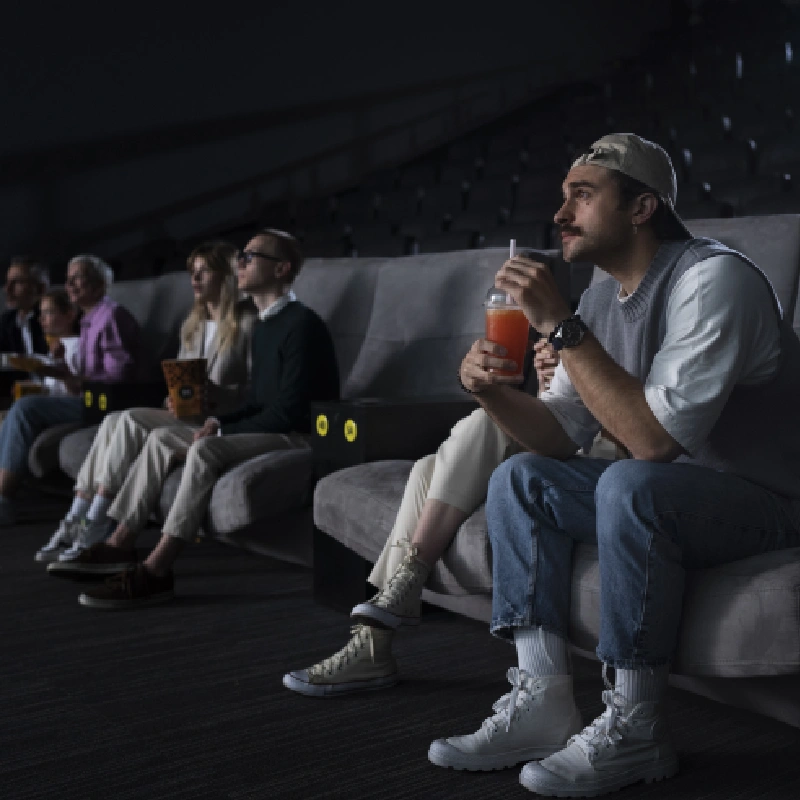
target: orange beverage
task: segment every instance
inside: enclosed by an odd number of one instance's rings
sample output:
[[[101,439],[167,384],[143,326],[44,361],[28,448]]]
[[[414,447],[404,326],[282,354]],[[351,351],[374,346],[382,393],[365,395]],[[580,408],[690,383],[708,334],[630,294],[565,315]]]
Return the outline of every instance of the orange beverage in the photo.
[[[522,310],[518,308],[486,308],[486,339],[506,348],[507,354],[505,358],[515,361],[518,367],[515,371],[503,370],[491,370],[503,375],[518,375],[522,373],[528,342],[529,323]]]

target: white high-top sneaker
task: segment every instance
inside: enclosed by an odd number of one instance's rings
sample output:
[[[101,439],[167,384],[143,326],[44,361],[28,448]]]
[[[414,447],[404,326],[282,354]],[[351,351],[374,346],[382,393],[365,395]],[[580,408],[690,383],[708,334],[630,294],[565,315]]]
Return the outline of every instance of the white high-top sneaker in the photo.
[[[351,617],[368,620],[372,619],[394,630],[401,625],[417,626],[420,618],[421,594],[431,569],[418,558],[418,551],[416,547],[409,545],[407,554],[384,588],[368,601],[355,606],[351,612]]]
[[[60,554],[74,543],[80,529],[80,522],[71,520],[64,518],[59,524],[58,528],[47,543],[39,550],[35,553],[35,561],[40,562],[47,563],[58,560]]]
[[[285,687],[299,693],[314,696],[324,696],[364,690],[386,688],[395,684],[398,676],[396,663],[391,652],[392,631],[375,628],[365,625],[355,625],[351,631],[352,636],[346,646],[332,656],[307,669],[290,672],[283,676],[283,683]]]
[[[69,561],[75,558],[82,552],[98,542],[105,540],[113,531],[117,524],[115,520],[108,518],[102,521],[88,520],[82,520],[75,534],[72,545],[58,556],[58,561],[62,562]]]
[[[527,764],[521,772],[520,781],[526,788],[541,795],[560,797],[592,797],[614,791],[642,780],[649,782],[671,777],[678,771],[678,762],[663,712],[656,702],[641,702],[635,705],[627,704],[624,698],[612,690],[605,690],[602,696],[607,708],[605,712],[579,734],[572,737],[565,748],[540,762]]]
[[[436,765],[462,770],[484,771],[507,768],[527,760],[543,758],[561,749],[571,736],[581,730],[582,720],[573,698],[572,677],[568,675],[534,677],[519,668],[512,668],[506,673],[513,690],[493,704],[494,715],[486,719],[479,730],[472,734],[436,740],[431,744],[428,754],[429,760]]]

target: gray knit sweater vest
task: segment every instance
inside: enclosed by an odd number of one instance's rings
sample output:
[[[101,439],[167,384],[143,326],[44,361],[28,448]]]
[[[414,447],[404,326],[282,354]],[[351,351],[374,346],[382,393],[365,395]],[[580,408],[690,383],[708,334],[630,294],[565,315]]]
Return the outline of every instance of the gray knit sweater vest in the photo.
[[[800,500],[800,341],[785,318],[768,278],[745,256],[712,239],[694,239],[687,241],[670,241],[662,244],[637,289],[624,304],[617,301],[620,285],[614,278],[591,285],[581,298],[578,312],[615,362],[644,383],[665,336],[667,303],[676,283],[683,274],[702,260],[721,254],[735,255],[759,273],[769,287],[780,328],[781,355],[778,373],[764,384],[735,386],[719,418],[704,443],[697,451],[675,460],[735,474],[784,496]]]

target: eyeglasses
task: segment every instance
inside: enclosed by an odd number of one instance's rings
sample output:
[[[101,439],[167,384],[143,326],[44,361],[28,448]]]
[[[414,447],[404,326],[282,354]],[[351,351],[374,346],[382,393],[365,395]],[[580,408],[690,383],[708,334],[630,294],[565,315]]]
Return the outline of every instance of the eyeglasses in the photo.
[[[261,257],[271,261],[280,262],[284,261],[285,259],[261,252],[255,251],[239,251],[236,255],[236,261],[244,261],[247,265],[251,264],[255,257]]]

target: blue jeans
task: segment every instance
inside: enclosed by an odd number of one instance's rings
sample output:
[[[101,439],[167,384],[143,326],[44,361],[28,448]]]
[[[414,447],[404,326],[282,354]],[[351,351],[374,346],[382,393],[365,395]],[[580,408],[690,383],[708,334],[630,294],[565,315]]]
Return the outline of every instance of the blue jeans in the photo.
[[[513,627],[538,625],[567,639],[569,619],[573,546],[577,541],[597,545],[600,569],[601,613],[598,657],[609,666],[633,669],[668,664],[676,648],[686,570],[712,567],[771,550],[800,546],[800,503],[776,495],[742,478],[691,464],[656,463],[639,460],[612,461],[577,457],[564,461],[523,453],[506,460],[492,475],[485,509],[493,554],[493,591],[492,634],[513,639]]]
[[[82,400],[78,397],[35,395],[21,398],[12,405],[0,428],[0,467],[16,474],[21,474],[26,470],[29,450],[38,435],[45,429],[59,424],[71,422],[80,422],[82,418]]]

